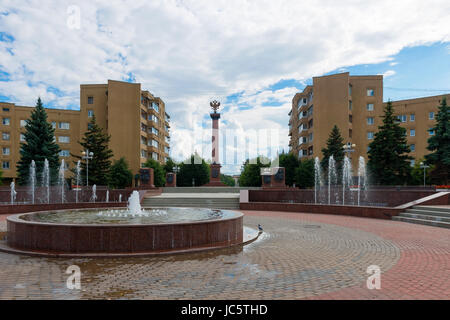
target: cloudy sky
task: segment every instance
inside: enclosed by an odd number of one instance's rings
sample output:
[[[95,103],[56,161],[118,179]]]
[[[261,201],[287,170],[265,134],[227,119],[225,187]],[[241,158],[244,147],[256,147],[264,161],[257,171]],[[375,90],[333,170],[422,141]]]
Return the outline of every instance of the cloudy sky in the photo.
[[[46,106],[79,110],[79,83],[104,83],[109,79],[137,82],[166,102],[167,111],[171,116],[171,156],[180,161],[195,150],[210,159],[210,136],[209,101],[216,99],[222,102],[221,128],[225,129],[226,149],[221,150],[226,173],[237,173],[244,157],[262,153],[272,156],[279,150],[288,150],[288,113],[293,95],[311,81],[311,77],[348,70],[352,74],[384,74],[385,99],[399,99],[439,94],[450,91],[450,1],[369,1],[365,0],[333,1],[198,0],[68,1],[47,1],[1,0],[0,5],[0,100],[32,106],[39,95]],[[257,148],[252,141],[260,141]]]

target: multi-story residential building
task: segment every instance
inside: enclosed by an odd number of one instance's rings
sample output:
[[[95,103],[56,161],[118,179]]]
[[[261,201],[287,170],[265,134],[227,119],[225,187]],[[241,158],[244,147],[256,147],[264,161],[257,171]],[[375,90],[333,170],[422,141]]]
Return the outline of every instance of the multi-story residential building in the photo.
[[[149,157],[164,164],[169,156],[170,146],[169,124],[170,118],[166,112],[164,102],[158,97],[153,96],[150,92],[141,90],[141,84],[109,80],[107,84],[92,84],[80,86],[80,130],[85,133],[91,117],[95,115],[97,123],[112,137],[109,145],[113,152],[115,160],[123,157],[127,160],[133,173],[137,173]]]
[[[351,154],[352,164],[356,167],[359,156],[367,157],[368,147],[382,122],[383,111],[385,104],[383,100],[383,79],[382,75],[350,76],[348,72],[313,78],[313,84],[306,87],[302,92],[295,95],[292,101],[292,108],[290,112],[289,129],[290,140],[289,144],[290,152],[297,154],[300,158],[323,157],[322,148],[326,148],[326,142],[333,126],[337,124],[345,143],[350,143],[355,145]],[[431,97],[398,101],[393,101],[394,110],[402,126],[407,127],[408,142],[411,146],[411,156],[418,160],[422,158],[427,152],[426,148],[429,135],[428,129],[435,125],[434,116],[437,112],[442,96]]]
[[[170,116],[166,113],[164,102],[159,98],[154,96],[148,91],[141,91],[141,84],[109,80],[107,84],[80,85],[80,110],[70,110],[46,108],[48,119],[55,129],[55,138],[61,150],[60,156],[70,168],[75,160],[70,154],[80,155],[83,150],[79,142],[87,129],[91,118],[95,115],[97,122],[111,138],[109,146],[114,154],[114,160],[124,157],[127,161],[134,175],[136,174],[148,158],[153,158],[163,164],[169,156],[170,146],[169,124]],[[33,107],[18,106],[12,103],[0,102],[0,109],[2,138],[0,142],[2,150],[0,156],[4,180],[4,184],[16,178],[16,165],[20,158],[20,143],[24,141],[23,136],[25,120],[29,118]]]

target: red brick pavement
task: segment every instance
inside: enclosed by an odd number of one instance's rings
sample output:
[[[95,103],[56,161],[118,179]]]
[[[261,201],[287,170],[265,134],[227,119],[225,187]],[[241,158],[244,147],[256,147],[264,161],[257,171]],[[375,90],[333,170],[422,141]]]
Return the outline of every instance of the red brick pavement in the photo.
[[[381,290],[368,290],[365,283],[312,297],[309,299],[437,299],[450,299],[450,230],[442,228],[400,222],[351,217],[301,213],[254,211],[243,211],[246,215],[253,216],[279,217],[285,219],[296,219],[319,222],[358,229],[375,234],[394,243],[401,251],[401,256],[397,264],[385,273],[381,269]]]

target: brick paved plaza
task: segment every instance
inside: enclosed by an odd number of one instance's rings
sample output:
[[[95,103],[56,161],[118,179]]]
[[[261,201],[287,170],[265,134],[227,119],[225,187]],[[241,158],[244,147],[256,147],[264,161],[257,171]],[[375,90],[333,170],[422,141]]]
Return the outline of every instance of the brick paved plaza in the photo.
[[[0,253],[0,299],[7,299],[450,299],[450,230],[401,222],[341,216],[296,213],[244,211],[246,226],[255,227],[259,222],[264,228],[264,234],[255,242],[247,246],[211,252],[146,258],[52,259]],[[81,268],[81,290],[70,290],[66,288],[66,268],[74,263]],[[366,288],[367,268],[371,265],[378,265],[382,270],[380,290],[370,290]],[[1,230],[5,231],[4,220],[0,225]]]

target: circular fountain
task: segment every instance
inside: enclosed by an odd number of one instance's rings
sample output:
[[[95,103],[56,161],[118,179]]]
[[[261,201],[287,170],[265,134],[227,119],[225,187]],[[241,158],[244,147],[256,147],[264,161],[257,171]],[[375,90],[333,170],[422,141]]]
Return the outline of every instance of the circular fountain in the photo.
[[[128,200],[128,208],[65,210],[46,212],[37,212],[12,215],[7,218],[7,245],[11,251],[33,254],[61,256],[91,256],[142,255],[194,251],[215,248],[221,248],[241,244],[249,238],[248,234],[244,236],[243,214],[234,211],[196,208],[160,208],[144,209],[140,207],[139,193],[135,190]]]

